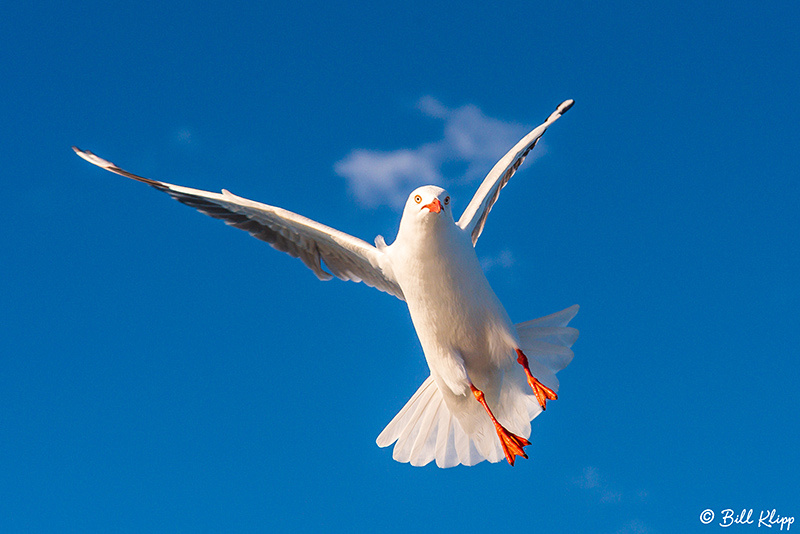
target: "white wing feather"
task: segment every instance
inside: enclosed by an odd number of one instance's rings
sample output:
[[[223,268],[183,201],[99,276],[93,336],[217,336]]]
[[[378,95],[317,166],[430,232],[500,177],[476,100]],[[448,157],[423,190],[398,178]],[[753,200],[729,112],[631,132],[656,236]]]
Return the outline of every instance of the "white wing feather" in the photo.
[[[287,210],[252,201],[235,195],[223,189],[220,194],[184,187],[146,178],[133,174],[87,151],[72,147],[76,154],[90,163],[109,171],[147,184],[212,217],[220,219],[230,225],[247,231],[255,237],[268,243],[276,249],[298,258],[322,280],[328,280],[335,276],[343,280],[360,281],[404,300],[404,296],[395,278],[384,252],[364,241]]]
[[[473,245],[476,243],[483,229],[487,217],[499,195],[500,191],[514,174],[549,126],[559,118],[574,104],[574,100],[567,100],[558,106],[543,124],[534,129],[521,140],[502,158],[495,165],[484,180],[458,221],[458,226],[471,234]]]

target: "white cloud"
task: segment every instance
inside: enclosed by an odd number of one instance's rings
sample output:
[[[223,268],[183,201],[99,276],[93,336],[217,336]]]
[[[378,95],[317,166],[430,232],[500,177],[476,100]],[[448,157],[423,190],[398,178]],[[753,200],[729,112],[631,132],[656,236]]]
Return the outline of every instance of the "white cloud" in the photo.
[[[485,273],[495,267],[510,268],[514,263],[514,258],[512,253],[509,249],[504,249],[495,256],[483,257],[480,258],[480,263]]]
[[[197,140],[195,136],[191,129],[185,128],[179,128],[173,135],[173,141],[178,144],[187,147],[196,144]]]
[[[606,477],[601,476],[597,468],[590,466],[584,469],[580,477],[573,479],[573,483],[580,488],[589,490],[596,495],[601,503],[618,503],[622,501],[623,497],[623,492],[619,490],[609,483]],[[635,500],[642,501],[646,500],[647,494],[645,490],[641,490],[636,493]],[[628,500],[630,500],[630,492],[628,492]]]
[[[610,483],[606,477],[601,475],[597,467],[589,466],[583,469],[581,476],[574,478],[571,482],[576,486],[585,490],[604,505],[625,503],[629,509],[631,504],[638,505],[645,503],[649,494],[644,490],[633,492],[627,490],[623,492]],[[620,528],[616,530],[616,534],[646,534],[650,532],[650,528],[637,517],[628,521]]]
[[[422,148],[414,150],[398,150],[390,152],[373,151],[360,149],[352,151],[345,159],[335,163],[334,170],[340,175],[346,177],[352,190],[359,201],[365,205],[374,206],[380,204],[388,204],[394,206],[402,206],[408,193],[417,186],[420,180],[424,183],[432,183],[441,181],[441,173],[433,157]]]
[[[385,204],[398,208],[402,207],[410,191],[419,185],[434,184],[446,187],[457,180],[476,180],[483,177],[503,154],[528,132],[528,128],[524,125],[507,122],[487,116],[476,106],[468,105],[453,109],[447,107],[431,96],[426,96],[417,101],[417,109],[427,116],[444,121],[443,138],[432,143],[423,144],[414,148],[405,148],[387,152],[362,149],[354,150],[334,166],[336,173],[346,178],[352,191],[360,203],[370,206]],[[466,163],[466,172],[461,176],[448,176],[443,170],[444,165],[451,162]]]
[[[468,105],[449,112],[445,117],[445,137],[443,141],[444,145],[452,151],[451,157],[471,163],[469,172],[481,172],[485,175],[494,163],[525,135],[529,129],[524,126],[512,123],[508,123],[486,116],[476,106]],[[478,166],[485,166],[485,169],[474,168]]]
[[[600,477],[597,468],[589,466],[584,469],[581,477],[574,479],[574,483],[579,487],[585,489],[590,489],[597,488],[600,484]]]
[[[425,114],[432,117],[441,118],[445,118],[449,111],[450,110],[432,96],[426,95],[417,102],[417,108]]]
[[[618,491],[613,490],[606,487],[606,488],[601,489],[600,497],[600,501],[604,503],[617,503],[621,501],[622,497],[622,493]]]
[[[617,531],[617,534],[648,534],[650,531],[649,527],[642,522],[640,519],[635,519],[630,521]]]
[[[574,478],[571,482],[576,486],[587,491],[605,505],[612,504],[619,504],[624,500],[628,506],[634,503],[644,503],[647,498],[647,491],[639,490],[633,496],[630,491],[623,492],[612,485],[605,476],[602,476],[596,467],[588,466],[583,469],[581,476]],[[646,534],[650,532],[649,527],[637,518],[628,521],[620,528],[616,530],[616,534]]]

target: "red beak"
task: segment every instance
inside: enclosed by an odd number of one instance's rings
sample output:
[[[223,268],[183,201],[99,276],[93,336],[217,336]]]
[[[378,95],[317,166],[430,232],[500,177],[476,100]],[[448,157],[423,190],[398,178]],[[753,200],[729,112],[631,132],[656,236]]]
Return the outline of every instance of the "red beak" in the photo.
[[[428,208],[430,212],[435,213],[440,213],[442,209],[442,205],[438,198],[434,198],[434,200],[429,204],[423,206],[423,208]]]

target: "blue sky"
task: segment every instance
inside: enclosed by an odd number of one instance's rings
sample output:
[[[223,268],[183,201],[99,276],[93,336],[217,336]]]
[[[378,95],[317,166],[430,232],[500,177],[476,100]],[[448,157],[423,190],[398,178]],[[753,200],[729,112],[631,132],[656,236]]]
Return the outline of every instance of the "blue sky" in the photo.
[[[0,25],[6,44],[0,57],[1,181],[6,195],[0,235],[0,531],[126,531],[359,532],[508,531],[635,533],[719,531],[698,521],[703,509],[776,509],[780,515],[800,516],[798,442],[798,227],[800,8],[791,2],[561,3],[557,6],[480,2],[175,4],[125,2],[13,3],[0,8]],[[75,144],[147,177],[215,191],[221,189],[298,212],[369,241],[379,233],[392,240],[399,220],[396,197],[433,178],[449,188],[458,212],[497,157],[568,97],[576,101],[501,195],[477,247],[497,294],[517,323],[581,303],[575,359],[560,375],[560,399],[534,422],[528,461],[443,470],[396,463],[374,439],[428,374],[406,308],[397,300],[358,283],[320,282],[298,261],[133,181],[94,168],[73,155]]]

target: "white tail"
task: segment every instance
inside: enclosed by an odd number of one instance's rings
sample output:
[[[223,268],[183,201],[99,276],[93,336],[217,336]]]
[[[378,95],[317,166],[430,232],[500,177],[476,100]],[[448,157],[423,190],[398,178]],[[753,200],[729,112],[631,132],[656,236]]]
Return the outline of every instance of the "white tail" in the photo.
[[[571,361],[574,355],[570,348],[578,338],[579,333],[577,329],[566,326],[579,311],[579,305],[573,305],[565,310],[543,317],[515,325],[520,343],[520,347],[528,358],[532,374],[541,382],[555,391],[558,391],[558,380],[555,375],[559,371],[565,368]]]
[[[445,468],[461,464],[471,466],[483,461],[498,462],[505,459],[499,441],[494,435],[489,442],[483,435],[468,436],[446,405],[443,396],[433,379],[430,375],[376,439],[378,446],[385,447],[395,443],[393,458],[397,461],[417,466],[425,465],[435,460],[438,467]],[[516,325],[521,348],[528,358],[532,373],[545,385],[557,392],[558,382],[555,374],[569,364],[573,356],[571,347],[578,337],[578,330],[566,326],[580,308],[575,305],[557,313]],[[511,429],[519,429],[518,434],[527,438],[530,434],[530,421],[542,411],[527,385],[523,372],[518,372],[506,377],[500,397],[501,402],[495,411],[498,419]]]
[[[464,431],[456,418],[452,416],[444,401],[443,397],[433,378],[429,376],[412,397],[375,440],[380,447],[386,447],[397,441],[392,455],[396,461],[410,463],[415,466],[423,466],[435,460],[438,467],[445,468],[461,464],[472,466],[486,459],[478,450],[475,444]],[[498,442],[496,454],[487,459],[493,462],[501,460],[503,455]]]

